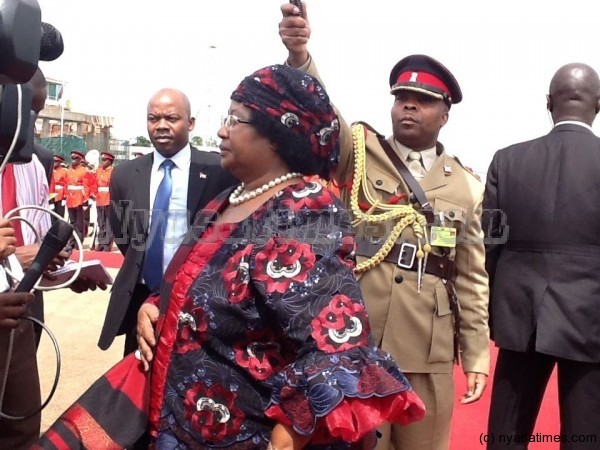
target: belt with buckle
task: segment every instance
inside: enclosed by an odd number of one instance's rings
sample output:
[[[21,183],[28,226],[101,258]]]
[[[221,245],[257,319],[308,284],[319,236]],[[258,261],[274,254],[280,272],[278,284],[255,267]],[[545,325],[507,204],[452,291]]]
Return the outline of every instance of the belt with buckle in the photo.
[[[416,245],[410,243],[405,242],[394,244],[392,248],[384,260],[392,263],[403,269],[414,271],[418,271],[418,259],[416,255],[418,249]],[[442,256],[431,253],[427,255],[427,264],[425,268],[425,272],[443,279],[455,280],[457,273],[456,267],[453,261],[446,256]],[[381,246],[379,242],[373,243],[365,239],[357,240],[357,246],[356,253],[363,256],[372,257],[378,251]]]

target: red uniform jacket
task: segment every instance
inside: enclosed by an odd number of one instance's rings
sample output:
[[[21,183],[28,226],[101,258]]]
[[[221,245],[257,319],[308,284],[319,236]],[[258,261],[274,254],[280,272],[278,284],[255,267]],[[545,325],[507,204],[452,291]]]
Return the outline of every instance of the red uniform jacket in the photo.
[[[49,189],[49,193],[51,194],[55,193],[56,195],[54,200],[58,203],[64,199],[66,195],[67,175],[67,169],[63,167],[58,167],[53,170],[51,182]]]
[[[75,208],[80,206],[89,199],[92,188],[88,171],[84,166],[78,166],[77,168],[69,167],[67,170],[66,206],[69,208]]]
[[[109,187],[113,169],[112,165],[105,168],[99,167],[96,172],[97,189],[96,200],[96,205],[100,207],[103,206],[108,206],[110,203],[110,194]]]

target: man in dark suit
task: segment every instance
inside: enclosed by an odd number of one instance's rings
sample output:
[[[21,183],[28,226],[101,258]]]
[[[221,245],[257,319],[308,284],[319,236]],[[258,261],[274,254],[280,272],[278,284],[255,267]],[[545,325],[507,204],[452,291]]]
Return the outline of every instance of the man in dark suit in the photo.
[[[190,102],[184,93],[173,89],[162,89],[149,100],[147,111],[147,124],[149,136],[155,148],[153,153],[125,162],[115,168],[110,182],[111,202],[111,226],[117,246],[125,257],[124,262],[115,281],[98,345],[106,350],[112,343],[116,335],[125,334],[125,355],[137,349],[136,334],[137,310],[152,292],[157,292],[163,272],[181,241],[196,213],[218,194],[236,183],[235,179],[221,168],[219,153],[201,152],[189,145],[189,134],[194,128],[195,120],[191,115]],[[170,192],[166,197],[168,211],[155,215],[161,208],[158,204],[163,199],[162,190],[168,180]],[[163,230],[164,238],[153,226],[157,227],[166,216],[168,222]],[[158,264],[158,273],[150,271]]]
[[[508,446],[500,440],[501,436],[528,436],[534,434],[534,427],[549,376],[558,365],[558,376],[561,431],[567,442],[561,443],[561,449],[597,449],[598,442],[570,442],[573,435],[597,435],[597,427],[600,422],[600,168],[600,139],[593,134],[591,126],[600,109],[600,80],[597,73],[588,65],[577,63],[561,66],[552,79],[546,105],[554,121],[554,128],[545,136],[500,150],[495,154],[488,173],[484,203],[488,244],[486,264],[491,284],[490,315],[492,338],[500,349],[494,376],[488,432],[496,438],[487,448],[528,448],[525,438]]]

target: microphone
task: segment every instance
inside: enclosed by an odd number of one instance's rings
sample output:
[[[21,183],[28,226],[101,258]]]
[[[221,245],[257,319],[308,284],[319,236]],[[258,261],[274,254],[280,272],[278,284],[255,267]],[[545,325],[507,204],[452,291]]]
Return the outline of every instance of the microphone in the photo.
[[[39,61],[53,61],[62,55],[64,49],[64,45],[61,33],[52,25],[48,23],[41,22],[42,32],[39,56]]]
[[[30,268],[26,270],[24,275],[21,281],[14,292],[30,292],[47,267],[52,261],[61,251],[67,244],[72,234],[74,227],[68,223],[62,220],[56,220],[45,236],[42,242],[39,250]]]

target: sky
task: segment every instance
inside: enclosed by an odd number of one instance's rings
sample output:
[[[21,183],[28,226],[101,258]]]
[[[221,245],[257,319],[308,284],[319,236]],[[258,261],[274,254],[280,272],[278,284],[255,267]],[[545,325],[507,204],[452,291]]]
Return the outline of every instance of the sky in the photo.
[[[386,136],[391,133],[390,109],[394,98],[389,94],[388,73],[398,60],[409,54],[426,54],[439,60],[453,72],[463,90],[463,101],[451,108],[450,119],[438,137],[449,154],[459,157],[462,162],[484,176],[495,151],[509,145],[545,134],[551,129],[545,98],[552,75],[564,64],[583,61],[600,71],[600,28],[594,6],[598,0],[545,1],[521,0],[486,1],[462,0],[393,1],[389,0],[306,0],[306,5],[312,32],[309,47],[330,97],[347,121],[364,120]],[[266,65],[283,62],[288,55],[278,35],[282,0],[38,0],[44,21],[55,25],[63,35],[66,50],[57,61],[39,63],[46,77],[67,81],[66,93],[73,111],[114,117],[113,138],[129,140],[146,135],[146,105],[152,94],[165,86],[183,90],[190,99],[197,122],[192,135],[215,138],[219,123],[229,106],[229,96],[243,77]],[[600,136],[600,119],[593,129]]]

